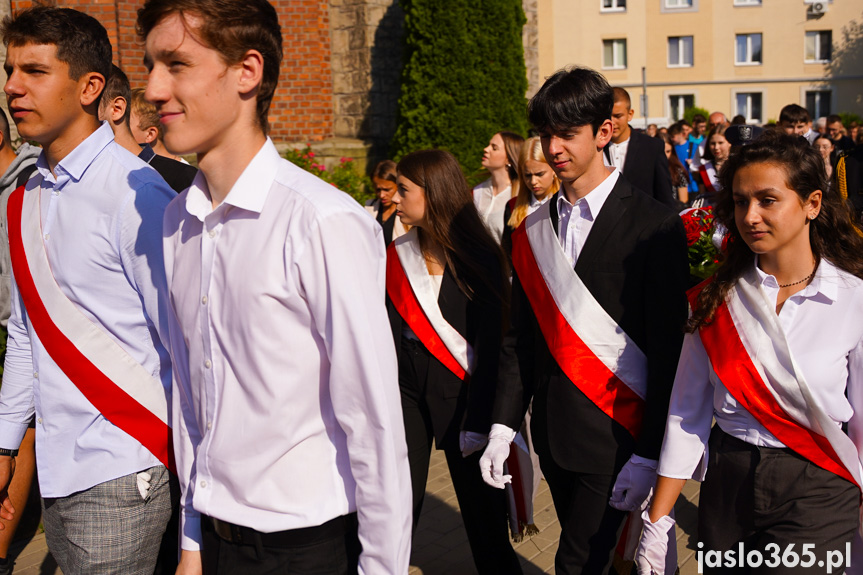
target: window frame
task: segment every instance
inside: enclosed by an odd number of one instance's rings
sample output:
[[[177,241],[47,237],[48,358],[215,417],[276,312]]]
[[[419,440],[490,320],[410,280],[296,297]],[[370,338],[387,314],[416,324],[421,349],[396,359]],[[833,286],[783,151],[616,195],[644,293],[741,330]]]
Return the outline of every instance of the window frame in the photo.
[[[822,97],[816,97],[815,110],[810,111],[813,122],[820,117],[828,116],[832,113],[833,105],[834,90],[830,87],[823,88],[807,88],[803,90],[803,107],[809,111],[808,102],[808,98],[809,94],[817,94]],[[821,100],[826,96],[827,114],[821,109],[824,103]]]
[[[765,109],[765,92],[762,90],[740,90],[733,93],[733,107],[735,115],[743,115],[746,119],[746,124],[755,124],[759,125],[765,122],[765,118],[755,118],[751,117],[752,105],[752,96],[757,94],[760,98],[760,115],[763,116]],[[743,95],[747,95],[747,112],[743,113],[739,108],[738,103],[738,98]]]
[[[804,32],[804,64],[824,64],[832,61],[832,30],[809,30]],[[821,45],[820,39],[822,34],[828,35],[830,49],[829,57],[825,59],[820,57]],[[814,34],[816,39],[815,44],[815,59],[807,59],[807,42],[809,37]]]
[[[664,8],[668,10],[685,10],[692,9],[696,6],[694,0],[662,0]],[[671,2],[675,2],[675,5],[671,5]],[[684,5],[680,5],[681,2],[686,4]]]
[[[667,39],[667,68],[690,68],[694,66],[694,35],[688,35],[686,36],[669,36]],[[678,48],[678,63],[671,64],[671,48],[672,40],[677,40]],[[685,63],[685,52],[682,48],[685,44],[684,40],[688,38],[689,40],[689,49],[690,63]],[[683,64],[680,60],[684,60]]]
[[[599,0],[600,4],[600,12],[605,13],[621,13],[626,12],[627,8],[626,4],[627,0],[609,0],[615,5],[611,7],[605,7],[604,5],[606,0]],[[622,7],[618,5],[620,2],[624,3]]]
[[[735,34],[734,50],[735,54],[735,66],[759,66],[763,65],[763,52],[764,44],[762,32],[753,32],[749,33],[739,33]],[[760,37],[760,60],[756,61],[752,60],[753,53],[752,44],[752,38],[756,35]],[[746,44],[746,59],[741,61],[739,50],[739,38],[744,35],[747,39]]]
[[[685,100],[688,96],[692,98],[692,106],[697,106],[697,94],[693,92],[675,92],[671,93],[665,93],[664,96],[665,97],[666,113],[667,118],[672,119],[676,121],[683,118],[686,109]],[[680,118],[674,118],[673,110],[672,99],[678,99],[678,105],[682,99],[685,102],[682,108],[679,112]]]
[[[742,7],[763,6],[763,1],[761,0],[733,0],[733,6],[738,7]]]
[[[602,64],[602,70],[624,70],[628,68],[628,53],[627,38],[613,38],[611,39],[603,39]],[[608,66],[605,60],[605,46],[608,41],[612,44],[612,58],[613,62]],[[623,45],[623,65],[618,65],[617,60],[619,53],[617,47]]]

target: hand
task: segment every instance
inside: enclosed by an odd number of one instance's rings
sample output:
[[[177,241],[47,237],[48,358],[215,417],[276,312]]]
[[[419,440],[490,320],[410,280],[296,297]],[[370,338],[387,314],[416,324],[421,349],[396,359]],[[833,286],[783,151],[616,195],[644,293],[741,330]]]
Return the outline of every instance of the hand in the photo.
[[[494,424],[488,436],[488,444],[480,460],[480,468],[483,480],[490,486],[500,489],[504,489],[506,483],[511,483],[511,476],[503,473],[505,462],[510,452],[510,445],[516,432],[502,424]]]
[[[468,456],[484,447],[488,441],[487,435],[480,433],[462,430],[460,433],[460,447],[463,458]]]
[[[617,477],[609,503],[613,507],[620,510],[631,511],[641,508],[652,495],[653,488],[656,482],[656,461],[643,458],[633,454],[621,470]]]
[[[675,521],[667,515],[660,518],[655,522],[650,522],[648,510],[645,510],[642,515],[644,525],[638,548],[636,552],[635,559],[638,575],[664,575],[666,567],[666,556],[668,551],[669,537],[669,531],[673,529]]]
[[[0,518],[10,521],[13,519],[15,511],[8,493],[8,489],[15,471],[15,458],[10,456],[0,456]],[[5,529],[4,525],[0,522],[0,529]]]
[[[180,560],[176,571],[176,575],[202,575],[202,563],[200,551],[191,551],[183,549],[181,552]]]

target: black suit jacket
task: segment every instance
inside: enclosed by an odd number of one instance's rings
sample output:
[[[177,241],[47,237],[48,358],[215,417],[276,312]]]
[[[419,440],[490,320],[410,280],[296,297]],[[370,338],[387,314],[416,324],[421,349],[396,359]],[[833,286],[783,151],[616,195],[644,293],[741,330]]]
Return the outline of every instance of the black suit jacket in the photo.
[[[498,361],[503,333],[502,324],[503,304],[477,282],[470,282],[476,291],[471,300],[462,292],[448,267],[443,278],[438,303],[443,316],[472,346],[475,359],[474,371],[467,382],[461,380],[432,355],[424,388],[424,395],[430,414],[437,448],[458,445],[459,431],[464,430],[487,434],[491,426],[491,417],[497,381]],[[401,346],[402,333],[405,323],[387,295],[387,309],[400,364],[410,359],[403,356]],[[503,270],[494,262],[489,264],[489,272],[502,279]]]
[[[535,442],[545,440],[556,464],[575,472],[616,474],[633,452],[651,459],[657,459],[663,437],[670,393],[677,365],[687,313],[685,293],[688,279],[687,245],[682,221],[677,214],[632,187],[624,178],[620,178],[596,218],[575,267],[575,271],[598,302],[646,355],[648,367],[646,406],[641,434],[637,441],[621,426],[596,407],[564,374],[549,351],[528,300],[515,272],[512,291],[512,328],[504,338],[494,419],[514,429],[519,427],[528,403],[533,398],[532,424]],[[557,229],[556,198],[551,199],[552,222]]]
[[[634,187],[672,208],[676,208],[676,203],[672,193],[672,182],[667,159],[664,152],[664,143],[661,139],[651,137],[630,128],[631,132],[622,174]],[[605,147],[604,152],[609,159],[609,148]]]

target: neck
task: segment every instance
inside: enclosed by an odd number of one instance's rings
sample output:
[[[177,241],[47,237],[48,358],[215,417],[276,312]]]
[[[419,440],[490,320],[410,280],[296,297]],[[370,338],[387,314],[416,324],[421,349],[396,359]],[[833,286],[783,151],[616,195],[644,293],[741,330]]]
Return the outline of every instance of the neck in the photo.
[[[233,129],[224,135],[220,142],[206,152],[196,154],[198,167],[206,178],[212,204],[214,208],[221,204],[248,165],[259,151],[266,141],[266,137],[260,129],[246,129]]]
[[[496,196],[511,185],[507,168],[505,167],[490,172],[492,182],[493,194]]]
[[[576,179],[571,181],[563,181],[563,187],[564,193],[568,201],[572,203],[586,196],[609,176],[611,172],[603,163],[601,152],[599,152],[589,167],[587,171]]]
[[[381,203],[382,213],[383,219],[388,219],[396,210],[396,205],[392,203],[390,205],[385,207]]]
[[[805,248],[791,250],[787,249],[779,252],[759,255],[759,269],[775,277],[779,285],[785,285],[800,281],[811,274],[815,267],[815,258],[807,238]],[[795,287],[803,288],[804,284]]]
[[[180,156],[175,155],[170,153],[164,145],[161,140],[157,138],[149,144],[153,150],[156,154],[161,156],[176,160],[180,160]]]
[[[99,129],[100,123],[96,116],[88,114],[80,117],[70,125],[59,135],[53,140],[49,142],[39,142],[43,147],[47,164],[52,174],[59,163],[79,145],[97,130]]]
[[[128,127],[125,123],[123,123],[114,126],[114,138],[116,143],[136,156],[140,155],[142,148],[135,140]]]
[[[627,125],[626,130],[621,132],[617,137],[612,137],[612,143],[617,144],[623,143],[623,142],[627,141],[630,137],[631,132],[631,128]]]
[[[0,174],[5,174],[8,169],[17,157],[15,153],[8,144],[4,142],[0,151]]]

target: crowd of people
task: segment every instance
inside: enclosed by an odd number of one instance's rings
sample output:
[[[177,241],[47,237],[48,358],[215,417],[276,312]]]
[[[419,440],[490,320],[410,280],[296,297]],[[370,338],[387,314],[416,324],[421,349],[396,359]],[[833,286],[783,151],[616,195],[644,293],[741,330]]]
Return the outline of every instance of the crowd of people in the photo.
[[[94,18],[72,9],[39,5],[4,19],[8,110],[26,144],[13,151],[7,120],[0,116],[0,231],[0,318],[9,331],[0,407],[0,574],[13,572],[7,549],[37,468],[47,546],[65,574],[406,573],[425,495],[432,445],[444,452],[478,573],[516,575],[523,570],[510,542],[537,533],[531,506],[541,477],[547,480],[561,528],[554,568],[558,574],[608,573],[627,519],[638,573],[671,574],[677,569],[673,506],[688,478],[701,480],[698,543],[711,552],[769,553],[798,547],[819,558],[844,550],[859,530],[863,416],[863,306],[863,236],[857,223],[862,178],[854,130],[832,115],[816,134],[804,107],[786,105],[776,128],[749,127],[718,112],[658,130],[634,130],[630,95],[590,68],[568,67],[547,79],[526,110],[536,136],[494,133],[481,157],[489,178],[472,189],[451,153],[431,148],[378,164],[371,174],[377,196],[364,207],[281,157],[266,132],[283,50],[278,14],[267,1],[146,0],[136,24],[145,48],[148,86],[135,90],[113,60],[107,32]],[[727,237],[715,276],[692,288],[681,208],[710,206]],[[196,155],[194,169],[180,155]]]

